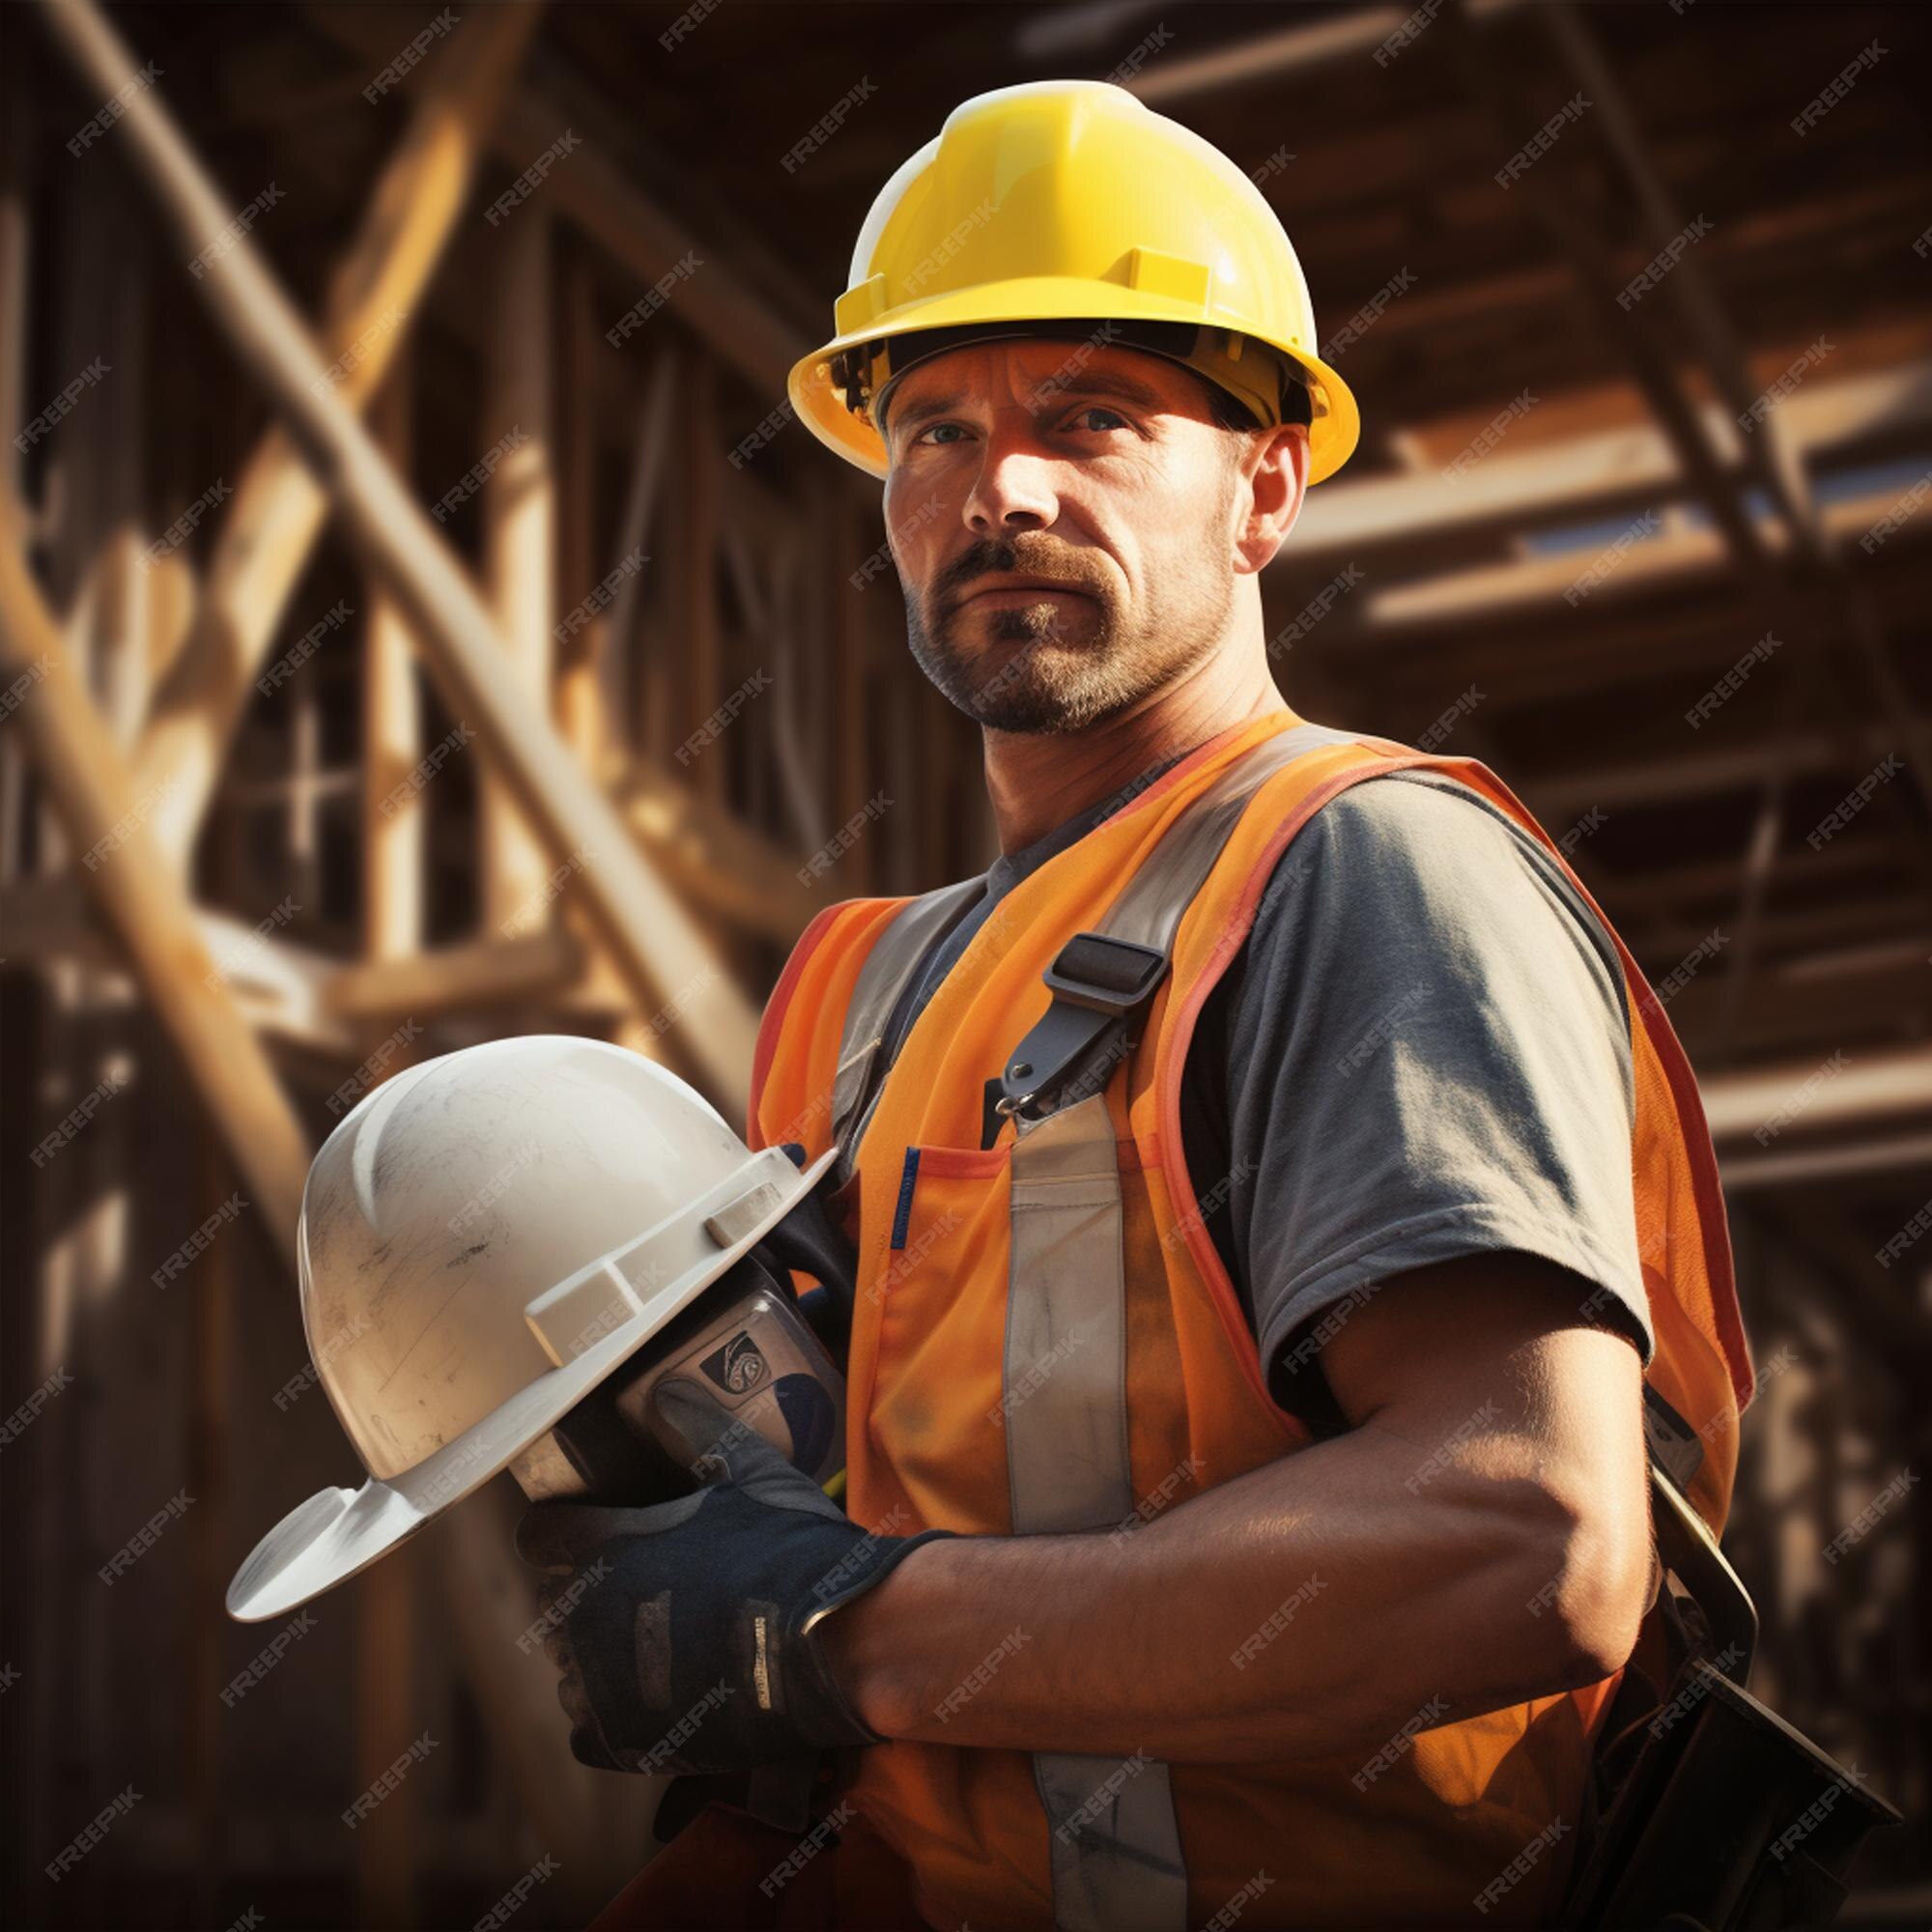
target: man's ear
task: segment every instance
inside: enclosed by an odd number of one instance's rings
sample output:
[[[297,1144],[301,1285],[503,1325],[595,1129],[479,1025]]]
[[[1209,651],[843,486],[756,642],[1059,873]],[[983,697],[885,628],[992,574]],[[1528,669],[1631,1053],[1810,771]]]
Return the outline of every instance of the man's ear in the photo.
[[[1255,435],[1237,460],[1245,516],[1235,536],[1236,570],[1257,574],[1270,562],[1296,521],[1306,490],[1310,457],[1309,431],[1304,424],[1285,424],[1264,435]]]

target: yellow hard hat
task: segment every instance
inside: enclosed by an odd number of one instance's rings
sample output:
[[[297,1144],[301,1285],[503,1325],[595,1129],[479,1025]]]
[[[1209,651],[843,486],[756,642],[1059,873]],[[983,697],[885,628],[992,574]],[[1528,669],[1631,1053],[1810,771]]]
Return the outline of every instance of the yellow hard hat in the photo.
[[[791,369],[790,402],[819,440],[874,476],[887,474],[887,451],[871,417],[874,398],[916,359],[988,334],[1065,334],[1067,323],[1087,324],[1100,339],[1170,355],[1238,397],[1265,426],[1298,418],[1305,384],[1313,483],[1339,470],[1358,441],[1359,416],[1350,389],[1316,354],[1316,330],[1305,279],[1281,222],[1254,184],[1209,142],[1109,81],[1056,80],[1025,83],[978,95],[952,109],[939,135],[905,161],[876,197],[856,243],[848,290],[835,303],[835,336]]]

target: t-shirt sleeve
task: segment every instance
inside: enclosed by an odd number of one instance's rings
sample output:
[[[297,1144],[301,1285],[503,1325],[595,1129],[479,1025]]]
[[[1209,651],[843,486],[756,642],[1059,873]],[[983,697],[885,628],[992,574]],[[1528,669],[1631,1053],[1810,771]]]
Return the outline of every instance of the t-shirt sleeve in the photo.
[[[1289,846],[1262,896],[1228,1013],[1229,1234],[1249,1293],[1263,1363],[1279,1378],[1288,1346],[1342,1300],[1406,1270],[1475,1253],[1520,1250],[1552,1261],[1598,1288],[1585,1318],[1624,1328],[1648,1361],[1655,1347],[1637,1253],[1631,1163],[1632,1063],[1621,967],[1601,923],[1542,847],[1478,794],[1435,775],[1392,775],[1355,784],[1323,807]]]

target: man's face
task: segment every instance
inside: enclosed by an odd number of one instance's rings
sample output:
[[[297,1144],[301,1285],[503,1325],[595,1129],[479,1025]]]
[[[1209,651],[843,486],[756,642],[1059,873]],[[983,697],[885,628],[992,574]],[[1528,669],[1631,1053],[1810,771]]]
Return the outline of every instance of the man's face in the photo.
[[[1236,500],[1243,451],[1259,439],[1228,432],[1211,421],[1206,380],[1167,358],[1108,344],[1098,336],[1086,342],[1016,337],[960,347],[917,365],[891,390],[884,432],[890,462],[885,493],[886,526],[907,603],[910,645],[923,671],[951,701],[980,724],[1014,733],[1071,733],[1120,713],[1194,667],[1226,634],[1235,590]]]

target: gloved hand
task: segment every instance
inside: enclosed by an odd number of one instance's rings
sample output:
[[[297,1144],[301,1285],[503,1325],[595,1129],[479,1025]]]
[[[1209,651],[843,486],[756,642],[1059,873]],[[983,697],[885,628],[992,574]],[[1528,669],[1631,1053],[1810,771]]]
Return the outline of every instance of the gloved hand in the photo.
[[[810,1618],[861,1596],[920,1544],[953,1532],[932,1529],[911,1537],[876,1536],[860,1527],[751,1427],[735,1420],[695,1384],[673,1377],[661,1383],[654,1400],[704,1486],[688,1497],[638,1509],[539,1501],[519,1523],[516,1547],[526,1561],[550,1573],[542,1597],[554,1623],[544,1647],[561,1673],[559,1699],[572,1721],[571,1747],[581,1762],[600,1768],[668,1774],[724,1771],[801,1756],[822,1747],[882,1742],[856,1715],[832,1674]]]

